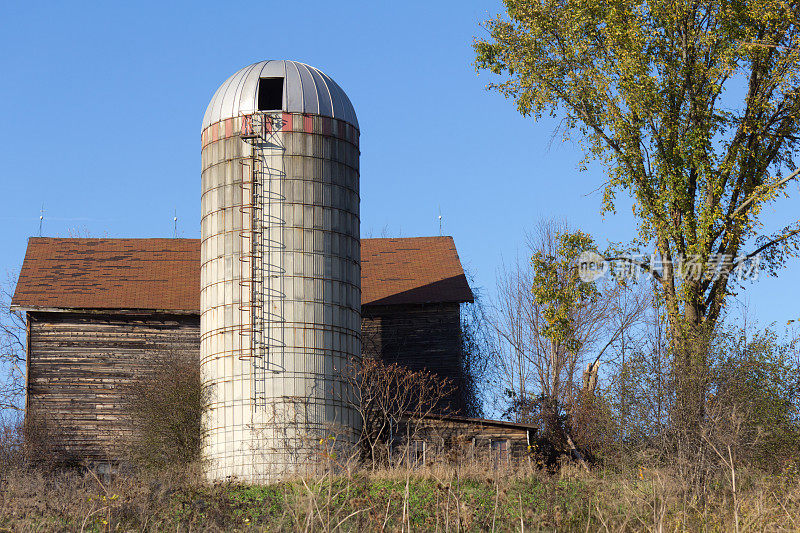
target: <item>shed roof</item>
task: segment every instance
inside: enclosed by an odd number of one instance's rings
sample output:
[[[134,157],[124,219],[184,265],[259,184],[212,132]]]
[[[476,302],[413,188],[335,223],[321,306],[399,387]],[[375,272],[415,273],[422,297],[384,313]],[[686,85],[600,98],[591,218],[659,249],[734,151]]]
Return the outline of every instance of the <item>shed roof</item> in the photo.
[[[157,310],[190,313],[200,313],[200,241],[196,239],[101,239],[69,238],[30,238],[25,258],[12,302],[13,306],[24,309],[100,309]],[[390,305],[472,301],[473,297],[462,268],[451,236],[395,239],[362,239],[362,305]]]

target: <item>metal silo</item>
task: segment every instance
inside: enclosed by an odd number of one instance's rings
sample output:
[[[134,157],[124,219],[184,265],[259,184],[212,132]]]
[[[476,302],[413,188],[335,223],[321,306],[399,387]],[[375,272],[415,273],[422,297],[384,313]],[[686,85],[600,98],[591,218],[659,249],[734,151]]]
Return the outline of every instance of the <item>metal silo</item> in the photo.
[[[347,402],[349,391],[342,372],[360,353],[359,132],[356,114],[346,94],[331,78],[311,66],[291,61],[264,61],[242,68],[219,87],[206,110],[202,126],[201,366],[204,383],[211,388],[211,402],[205,416],[209,433],[203,448],[209,480],[235,478],[246,481],[269,481],[333,459],[331,448],[346,451],[355,440],[359,419]]]

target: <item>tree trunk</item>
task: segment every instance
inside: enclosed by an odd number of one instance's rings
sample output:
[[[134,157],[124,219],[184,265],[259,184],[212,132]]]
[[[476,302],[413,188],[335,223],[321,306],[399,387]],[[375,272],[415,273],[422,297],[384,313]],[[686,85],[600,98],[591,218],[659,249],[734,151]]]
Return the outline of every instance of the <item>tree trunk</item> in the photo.
[[[683,316],[671,321],[674,381],[675,385],[675,405],[672,421],[673,427],[678,433],[692,441],[699,437],[699,429],[704,417],[708,382],[708,351],[710,347],[710,336],[703,322],[701,306],[694,304],[686,304]]]

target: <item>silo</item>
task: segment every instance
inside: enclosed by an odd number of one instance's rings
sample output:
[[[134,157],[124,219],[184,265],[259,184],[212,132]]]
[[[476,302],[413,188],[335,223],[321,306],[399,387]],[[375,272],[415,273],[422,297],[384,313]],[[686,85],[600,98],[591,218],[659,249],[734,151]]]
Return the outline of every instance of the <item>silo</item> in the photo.
[[[344,373],[348,364],[360,355],[359,129],[355,112],[346,94],[330,77],[313,67],[293,61],[273,60],[256,63],[239,70],[219,87],[207,109],[202,123],[201,372],[211,396],[205,419],[208,434],[203,448],[209,480],[269,481],[343,460],[355,439],[360,420],[348,400],[350,393]]]

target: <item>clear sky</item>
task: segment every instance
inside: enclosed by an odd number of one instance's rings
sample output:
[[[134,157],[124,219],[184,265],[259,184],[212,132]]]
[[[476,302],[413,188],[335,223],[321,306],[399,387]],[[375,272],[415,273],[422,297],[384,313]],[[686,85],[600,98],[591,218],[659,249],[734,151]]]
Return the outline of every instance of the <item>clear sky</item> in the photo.
[[[438,214],[443,214],[443,234],[454,236],[462,261],[485,294],[492,296],[498,266],[521,252],[525,232],[542,217],[560,217],[593,234],[599,242],[628,240],[635,234],[628,204],[621,200],[617,216],[599,216],[600,196],[594,192],[604,179],[598,167],[579,174],[580,147],[554,137],[556,121],[535,123],[518,115],[513,103],[483,89],[489,78],[475,74],[471,42],[482,31],[477,24],[502,8],[498,0],[467,0],[388,2],[140,2],[1,2],[0,7],[0,192],[0,270],[15,270],[21,265],[27,238],[38,234],[40,209],[44,206],[43,236],[172,237],[175,213],[180,237],[199,237],[200,126],[205,108],[217,87],[237,69],[261,59],[293,59],[316,66],[335,79],[349,95],[358,114],[361,130],[362,236],[431,236],[439,233]],[[776,279],[761,281],[741,296],[763,324],[800,317],[797,260]],[[800,214],[800,195],[795,185],[792,197],[764,217],[769,231],[785,226]]]

